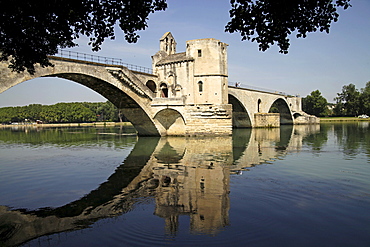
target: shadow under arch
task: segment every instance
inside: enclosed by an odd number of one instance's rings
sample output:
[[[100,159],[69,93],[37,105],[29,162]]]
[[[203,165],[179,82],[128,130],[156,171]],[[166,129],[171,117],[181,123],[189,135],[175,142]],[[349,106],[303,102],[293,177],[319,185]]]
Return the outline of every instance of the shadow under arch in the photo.
[[[185,121],[181,113],[174,109],[168,108],[167,108],[160,111],[155,115],[154,120],[158,121],[164,128],[166,130],[166,134],[169,135],[180,136],[184,136],[185,134]]]
[[[280,98],[279,98],[273,102],[270,107],[269,112],[270,113],[279,113],[280,115],[280,125],[289,124],[293,124],[293,117],[291,113],[290,109],[287,103],[284,99]]]
[[[234,96],[230,94],[228,96],[228,100],[229,104],[232,104],[232,124],[233,128],[247,128],[252,127],[251,119],[247,111],[241,102]]]
[[[106,98],[122,111],[123,115],[131,122],[137,131],[139,136],[159,136],[159,132],[150,118],[141,105],[129,95],[115,86],[105,81],[95,77],[87,75],[71,73],[72,74],[60,74],[45,76],[43,77],[56,77],[66,79],[83,85],[91,89]]]
[[[298,118],[298,117],[302,116],[302,114],[297,112],[293,114],[294,119]]]

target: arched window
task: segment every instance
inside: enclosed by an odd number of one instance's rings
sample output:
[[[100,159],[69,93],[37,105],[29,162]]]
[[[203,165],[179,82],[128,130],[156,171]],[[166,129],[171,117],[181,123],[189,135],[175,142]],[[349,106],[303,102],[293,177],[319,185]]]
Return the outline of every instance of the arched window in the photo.
[[[260,108],[261,100],[262,99],[258,99],[258,103],[257,110],[258,114],[261,110]]]
[[[203,83],[204,82],[200,81],[198,83],[198,90],[200,93],[203,92]]]
[[[150,80],[148,80],[146,84],[146,85],[154,94],[156,91],[156,85],[154,81]]]
[[[161,92],[161,97],[164,98],[168,98],[168,88],[166,84],[164,83],[163,82],[160,86]]]

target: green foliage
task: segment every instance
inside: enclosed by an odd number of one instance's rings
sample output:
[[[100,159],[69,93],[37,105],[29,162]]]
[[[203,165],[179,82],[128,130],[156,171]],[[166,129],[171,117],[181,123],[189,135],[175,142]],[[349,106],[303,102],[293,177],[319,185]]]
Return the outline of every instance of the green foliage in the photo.
[[[53,105],[42,105],[36,104],[20,107],[8,107],[0,108],[0,123],[21,122],[35,122],[37,119],[47,123],[76,123],[102,121],[111,121],[115,122],[122,121],[122,117],[119,111],[111,102],[107,101],[108,102],[90,103],[85,102],[81,103],[60,103]]]
[[[302,98],[302,110],[307,113],[312,115],[319,116],[323,116],[328,115],[328,110],[327,106],[328,104],[326,99],[322,96],[320,91],[316,89],[316,91],[311,92],[311,94],[304,98]]]
[[[249,0],[231,0],[230,22],[226,25],[225,30],[230,33],[239,32],[243,40],[247,40],[256,41],[259,45],[260,50],[265,51],[276,42],[280,48],[280,52],[286,54],[290,45],[288,36],[297,31],[296,37],[306,37],[307,33],[319,31],[328,33],[331,23],[337,21],[339,16],[337,9],[339,7],[346,9],[352,5],[349,4],[350,0],[330,0],[324,1],[320,0],[261,0],[257,1]]]
[[[325,98],[321,94],[319,90],[311,92],[311,94],[304,98],[302,98],[302,110],[310,114],[318,116],[323,116],[332,115],[337,116],[356,117],[362,114],[370,115],[370,81],[366,83],[365,88],[358,90],[354,84],[344,85],[342,88],[342,92],[338,93],[336,98],[334,98],[337,104],[328,104]],[[328,109],[327,105],[334,105],[334,108],[332,108],[333,113]]]
[[[360,102],[360,110],[362,114],[365,114],[370,115],[370,80],[368,83],[367,81],[365,88],[361,89]]]
[[[279,109],[278,108],[276,105],[272,105],[272,106],[269,111],[269,113],[279,113]]]
[[[133,1],[125,0],[120,1],[110,0],[103,1],[97,0],[68,1],[64,0],[55,1],[31,0],[22,1],[16,0],[11,2],[11,4],[7,1],[0,1],[1,8],[0,19],[0,61],[5,61],[10,58],[10,68],[16,71],[23,71],[26,69],[31,73],[35,73],[34,64],[38,63],[43,67],[51,65],[47,56],[56,54],[58,48],[74,47],[77,44],[73,41],[81,35],[85,35],[90,38],[90,44],[95,52],[99,50],[101,45],[106,38],[115,39],[114,30],[115,25],[117,22],[125,35],[125,39],[129,42],[136,42],[139,36],[136,32],[140,30],[144,30],[147,26],[147,21],[149,14],[155,11],[165,10],[167,5],[165,0],[137,0]]]
[[[77,45],[74,41],[82,35],[89,37],[91,46],[93,51],[98,51],[106,38],[115,39],[114,27],[118,24],[128,42],[136,42],[140,36],[136,32],[146,29],[149,14],[157,11],[161,11],[167,8],[166,0],[137,0],[133,1],[125,0],[120,1],[110,0],[91,0],[71,1],[61,0],[57,1],[29,0],[22,1],[14,0],[9,5],[9,1],[0,1],[1,8],[0,19],[0,61],[6,61],[10,58],[10,68],[17,72],[27,70],[31,74],[35,72],[34,65],[38,63],[43,67],[52,66],[47,56],[56,54],[58,49],[73,47]],[[247,39],[259,43],[260,50],[265,51],[276,42],[280,48],[280,53],[287,53],[289,46],[288,36],[296,31],[296,37],[306,37],[307,33],[319,31],[329,32],[330,24],[338,20],[337,7],[346,9],[351,6],[348,0],[263,0],[256,1],[249,0],[231,0],[230,20],[224,30],[231,33],[240,32],[243,41]]]
[[[356,88],[354,84],[350,84],[348,85],[344,85],[341,93],[337,93],[338,97],[335,98],[337,104],[335,108],[334,107],[334,112],[336,115],[349,116],[355,116],[359,115],[360,112],[361,114],[360,103],[360,97],[361,99],[360,93]]]
[[[320,131],[316,133],[313,133],[308,135],[303,138],[303,142],[307,145],[311,147],[313,152],[318,152],[318,153],[322,150],[323,146],[327,143],[328,139],[328,130],[329,126],[327,125],[321,125],[320,127]]]

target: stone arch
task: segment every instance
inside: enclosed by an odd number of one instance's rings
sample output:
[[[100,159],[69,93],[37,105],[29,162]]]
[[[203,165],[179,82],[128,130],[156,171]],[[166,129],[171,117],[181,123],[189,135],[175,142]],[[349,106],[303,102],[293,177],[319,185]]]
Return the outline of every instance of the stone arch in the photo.
[[[234,96],[230,94],[228,96],[228,103],[233,105],[232,106],[232,126],[235,128],[245,128],[252,127],[252,124],[251,119],[248,112],[241,102],[240,100],[239,100]]]
[[[154,81],[153,80],[149,80],[146,82],[146,86],[154,93],[156,93],[156,88],[157,90],[156,86],[157,87]]]
[[[8,64],[4,62],[0,64],[0,70],[1,74],[0,83],[0,93],[16,85],[26,81],[40,77],[54,77],[66,79],[83,85],[98,93],[110,101],[121,110],[123,114],[133,125],[140,136],[161,136],[150,115],[151,111],[148,107],[151,101],[150,97],[140,88],[130,81],[124,81],[129,77],[126,75],[131,73],[128,69],[124,68],[118,69],[112,66],[111,70],[104,66],[93,65],[77,61],[65,61],[62,59],[52,59],[51,61],[55,67],[36,68],[36,72],[33,76],[26,72],[18,73],[13,72],[8,68]]]
[[[297,112],[293,114],[294,119],[296,119],[301,116],[302,116],[302,114]]]
[[[280,98],[278,98],[272,103],[269,109],[269,113],[274,113],[278,112],[280,115],[280,123],[281,125],[288,124],[293,124],[293,117],[290,109],[287,103],[284,99]]]
[[[170,108],[166,108],[166,109],[161,110],[155,115],[154,119],[160,123],[166,131],[166,135],[184,136],[186,134],[185,131],[185,121],[181,113],[176,110]]]

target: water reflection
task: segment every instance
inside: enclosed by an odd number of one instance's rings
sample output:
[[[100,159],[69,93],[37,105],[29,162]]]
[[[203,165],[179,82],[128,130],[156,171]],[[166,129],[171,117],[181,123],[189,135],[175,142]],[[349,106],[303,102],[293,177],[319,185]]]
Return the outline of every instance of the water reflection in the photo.
[[[179,228],[179,216],[187,214],[190,218],[190,230],[195,233],[208,234],[216,234],[229,224],[229,216],[230,202],[229,198],[230,174],[237,174],[250,167],[283,157],[290,152],[301,150],[304,140],[310,143],[310,136],[319,132],[320,126],[315,126],[284,126],[279,129],[242,129],[235,131],[232,137],[208,137],[186,138],[175,137],[159,138],[139,138],[130,154],[108,179],[96,189],[80,199],[56,208],[44,208],[36,210],[10,210],[4,206],[0,206],[0,236],[5,245],[16,245],[44,235],[89,227],[94,222],[100,219],[119,215],[129,212],[137,204],[148,199],[153,199],[155,203],[155,215],[164,219],[166,233],[175,235]],[[6,142],[12,143],[10,135]],[[56,136],[55,143],[59,143]],[[3,142],[7,137],[2,137]]]
[[[333,130],[337,141],[342,148],[343,148],[343,152],[347,158],[351,159],[358,155],[359,151],[364,150],[370,157],[370,139],[369,122],[355,122],[357,123],[345,124],[334,124],[330,126]]]

